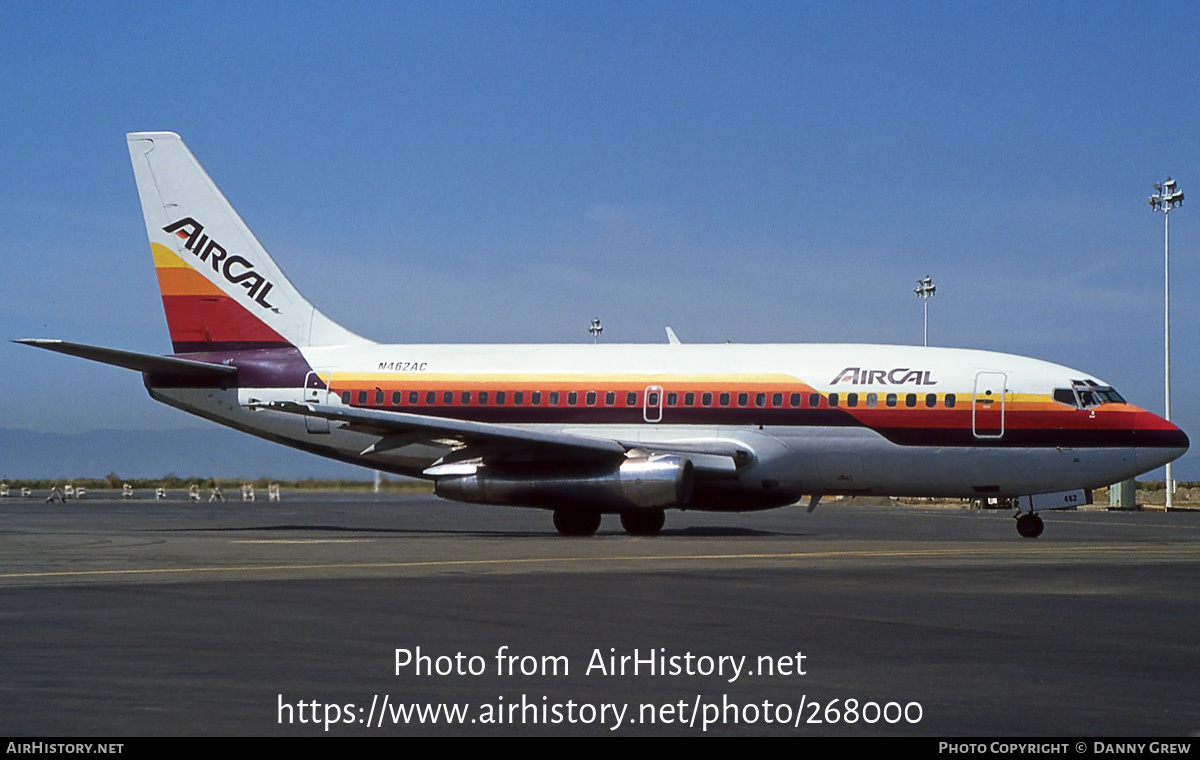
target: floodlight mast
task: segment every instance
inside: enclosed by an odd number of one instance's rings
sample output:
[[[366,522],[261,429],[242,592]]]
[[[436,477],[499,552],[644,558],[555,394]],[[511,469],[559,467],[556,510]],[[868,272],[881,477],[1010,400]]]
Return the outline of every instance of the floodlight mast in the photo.
[[[1184,194],[1179,188],[1176,181],[1169,177],[1162,183],[1155,183],[1153,187],[1156,192],[1147,199],[1152,211],[1161,211],[1164,215],[1164,385],[1165,419],[1170,421],[1170,298],[1169,275],[1169,211],[1183,204]],[[1171,464],[1167,463],[1165,471],[1165,511],[1170,511],[1173,505],[1174,483]]]
[[[592,321],[588,329],[589,333],[592,335],[594,343],[598,342],[598,337],[603,331],[603,327],[600,318],[596,316]]]
[[[931,277],[927,275],[925,278],[917,280],[918,286],[914,289],[914,293],[923,300],[924,310],[924,345],[928,347],[928,300],[935,295],[936,287],[933,283]]]

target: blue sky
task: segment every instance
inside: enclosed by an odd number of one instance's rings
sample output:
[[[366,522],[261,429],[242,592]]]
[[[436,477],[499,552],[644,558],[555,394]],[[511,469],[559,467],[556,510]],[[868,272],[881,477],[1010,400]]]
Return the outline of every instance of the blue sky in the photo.
[[[0,3],[0,338],[55,337],[165,354],[169,344],[124,140],[126,131],[176,130],[299,288],[329,316],[376,340],[400,342],[586,342],[590,317],[601,316],[609,342],[660,342],[669,323],[685,341],[920,343],[922,309],[911,288],[928,273],[939,287],[930,307],[930,343],[1032,355],[1095,373],[1143,407],[1162,409],[1162,219],[1144,203],[1153,183],[1173,174],[1187,194],[1200,200],[1200,4],[1079,3],[338,3]],[[0,426],[64,432],[105,428],[166,429],[207,424],[149,401],[137,375],[4,343],[0,355],[7,387]],[[1200,437],[1196,286],[1200,265],[1200,216],[1191,200],[1173,215],[1173,417]],[[1188,457],[1176,476],[1200,479],[1200,457]]]

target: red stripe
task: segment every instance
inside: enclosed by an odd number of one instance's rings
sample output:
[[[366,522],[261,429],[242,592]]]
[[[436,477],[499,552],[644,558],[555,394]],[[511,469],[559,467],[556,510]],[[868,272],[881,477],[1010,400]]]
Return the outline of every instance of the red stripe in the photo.
[[[211,344],[218,348],[220,343],[238,343],[251,342],[289,346],[289,342],[229,296],[163,295],[163,303],[172,343],[200,343]]]

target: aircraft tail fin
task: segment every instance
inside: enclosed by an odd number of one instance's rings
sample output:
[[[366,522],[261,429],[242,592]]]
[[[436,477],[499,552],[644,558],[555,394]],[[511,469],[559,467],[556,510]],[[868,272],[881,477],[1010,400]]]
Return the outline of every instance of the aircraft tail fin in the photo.
[[[174,351],[180,353],[363,343],[371,342],[341,327],[313,307],[288,280],[216,186],[177,134],[166,132],[145,132],[126,135]]]

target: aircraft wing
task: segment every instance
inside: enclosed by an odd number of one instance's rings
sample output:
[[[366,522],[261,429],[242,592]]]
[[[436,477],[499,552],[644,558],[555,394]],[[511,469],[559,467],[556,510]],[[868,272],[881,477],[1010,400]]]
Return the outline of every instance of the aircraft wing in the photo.
[[[476,456],[506,452],[511,453],[540,451],[544,454],[556,451],[564,458],[615,458],[623,455],[628,449],[617,441],[533,430],[517,427],[425,415],[318,404],[303,404],[292,402],[267,402],[250,405],[255,408],[323,418],[332,421],[345,423],[348,430],[379,435],[381,439],[362,453],[366,454],[384,451],[420,441],[450,440],[478,452]],[[464,457],[454,457],[458,461]]]
[[[730,444],[681,441],[676,443],[649,444],[583,436],[514,426],[392,411],[383,411],[331,405],[276,402],[251,403],[252,408],[323,418],[335,422],[343,422],[348,430],[378,435],[380,439],[363,451],[363,455],[382,452],[420,442],[443,441],[459,446],[437,464],[448,464],[479,458],[486,460],[547,461],[613,460],[621,458],[630,450],[651,448],[654,453],[677,453],[687,455],[699,472],[727,475],[734,473],[737,463],[744,460],[744,452],[735,452]]]

